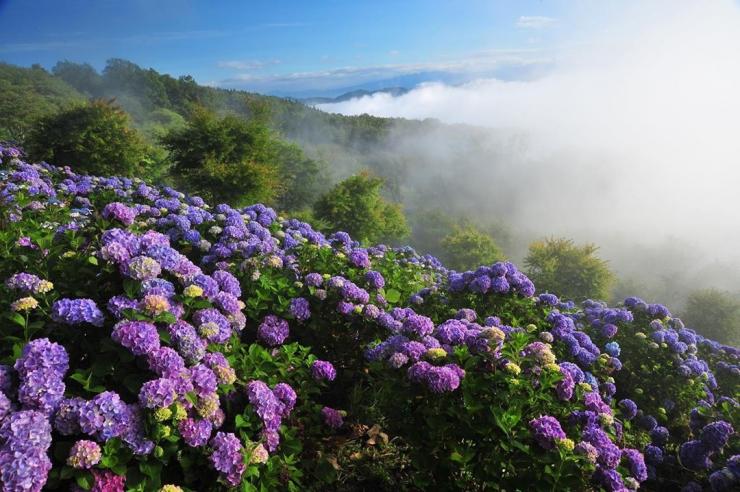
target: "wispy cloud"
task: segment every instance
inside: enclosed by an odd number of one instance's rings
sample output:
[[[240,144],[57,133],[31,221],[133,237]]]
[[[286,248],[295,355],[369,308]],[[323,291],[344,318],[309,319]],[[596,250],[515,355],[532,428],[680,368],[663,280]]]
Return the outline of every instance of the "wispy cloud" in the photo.
[[[418,74],[447,74],[464,79],[469,79],[489,75],[499,70],[515,67],[545,66],[554,62],[551,56],[543,50],[529,49],[514,49],[510,50],[491,50],[472,53],[466,57],[432,62],[384,64],[363,66],[355,65],[331,68],[324,70],[256,74],[252,72],[238,73],[228,78],[219,81],[215,84],[222,87],[234,87],[273,91],[277,90],[288,91],[296,90],[327,89],[337,87],[345,87],[372,81]],[[229,64],[229,68],[237,68],[237,64]]]
[[[280,60],[276,59],[274,60],[233,60],[219,61],[216,65],[220,68],[236,70],[257,70],[280,64]]]
[[[516,27],[524,29],[541,29],[549,26],[555,23],[556,19],[550,17],[544,16],[520,16],[516,23]]]
[[[45,42],[40,42],[18,43],[0,45],[0,53],[15,53],[24,52],[43,51],[56,50],[79,46],[84,43],[81,41],[49,41]]]

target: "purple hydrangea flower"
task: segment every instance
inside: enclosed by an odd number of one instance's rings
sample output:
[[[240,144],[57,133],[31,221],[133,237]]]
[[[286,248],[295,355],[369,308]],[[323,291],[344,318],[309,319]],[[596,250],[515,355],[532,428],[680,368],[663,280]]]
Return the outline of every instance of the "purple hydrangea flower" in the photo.
[[[366,250],[362,249],[355,249],[350,252],[348,259],[351,264],[356,267],[365,269],[370,268],[370,261],[369,256]]]
[[[629,399],[624,399],[619,401],[618,405],[621,410],[622,415],[625,420],[630,420],[634,418],[637,414],[638,409],[636,403]]]
[[[690,470],[699,471],[705,470],[711,467],[712,463],[709,457],[710,452],[700,440],[692,440],[682,444],[679,449],[679,458],[682,465]]]
[[[291,299],[289,310],[290,314],[296,319],[300,321],[304,321],[310,318],[311,315],[309,302],[307,299],[300,297]]]
[[[163,378],[159,378],[147,382],[142,385],[139,392],[139,401],[143,407],[151,409],[162,408],[170,406],[175,400],[177,393],[175,384],[171,379]]]
[[[103,326],[104,320],[104,316],[93,300],[89,299],[71,299],[66,298],[55,301],[52,307],[51,318],[56,322],[71,325],[76,325],[84,323],[88,323],[98,327]]]
[[[18,399],[25,409],[38,410],[47,415],[51,415],[58,407],[63,397],[65,389],[65,385],[62,380],[63,374],[60,374],[50,368],[45,368],[29,372],[22,379],[18,394]]]
[[[321,415],[325,424],[333,429],[337,429],[341,428],[344,422],[342,413],[335,409],[324,406],[321,411]]]
[[[111,202],[105,206],[102,212],[102,216],[107,219],[115,219],[127,226],[132,225],[138,213],[135,208],[131,208],[120,202]]]
[[[317,360],[311,365],[311,370],[313,378],[317,380],[322,380],[333,381],[336,376],[336,372],[334,366],[328,361]]]
[[[146,355],[159,348],[160,348],[160,341],[159,334],[155,325],[151,323],[143,321],[121,321],[114,326],[111,337],[115,341],[131,351],[135,355]]]
[[[723,421],[716,421],[707,425],[702,429],[700,437],[701,442],[708,451],[719,451],[728,444],[730,437],[736,432],[730,423]]]
[[[178,429],[186,444],[192,447],[200,447],[206,445],[210,437],[213,427],[213,425],[207,420],[187,418],[178,423]]]
[[[130,411],[127,405],[123,402],[118,394],[110,391],[106,391],[97,395],[91,400],[82,405],[79,410],[79,421],[80,429],[85,433],[105,441],[111,438],[123,435],[129,427],[131,418]]]
[[[553,449],[557,441],[567,438],[566,435],[557,419],[550,416],[541,416],[541,417],[531,420],[529,424],[534,434],[534,437],[538,444],[545,449]]]
[[[622,449],[622,458],[626,461],[632,475],[636,479],[640,482],[647,480],[648,476],[643,454],[635,449]]]
[[[203,395],[215,392],[217,387],[218,382],[215,373],[210,368],[203,364],[199,364],[194,366],[190,369],[190,373],[193,386],[198,395]]]
[[[69,364],[69,359],[66,351],[63,346],[53,342],[46,338],[31,340],[23,349],[20,358],[16,360],[14,368],[22,379],[32,372],[41,369],[50,369],[61,377],[67,372]],[[8,374],[8,370],[4,370],[2,374]]]
[[[277,383],[272,391],[276,398],[282,403],[283,407],[281,413],[281,417],[287,417],[294,407],[297,399],[297,395],[290,385],[286,383]]]
[[[239,438],[231,433],[218,432],[211,440],[210,445],[213,451],[210,456],[210,461],[212,465],[219,473],[229,486],[235,487],[241,482],[241,478],[246,468],[242,453],[242,447]]]
[[[382,289],[385,285],[385,281],[381,273],[376,271],[367,271],[364,277],[367,284],[371,289]]]
[[[289,335],[289,329],[288,322],[274,315],[266,315],[259,327],[257,332],[259,339],[269,346],[273,347],[281,345]]]

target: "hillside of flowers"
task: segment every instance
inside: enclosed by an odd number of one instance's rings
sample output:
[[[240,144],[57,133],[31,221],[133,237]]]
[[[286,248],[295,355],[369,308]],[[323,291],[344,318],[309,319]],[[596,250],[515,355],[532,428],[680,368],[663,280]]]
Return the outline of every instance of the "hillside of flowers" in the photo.
[[[740,350],[703,338],[662,306],[630,297],[614,308],[593,300],[578,305],[541,291],[509,261],[466,272],[447,271],[436,259],[381,245],[364,248],[342,231],[326,236],[261,204],[237,209],[135,179],[78,175],[70,169],[26,162],[21,150],[3,146],[0,150],[0,480],[4,491],[72,490],[113,491],[431,490],[724,491],[740,489],[740,406]]]

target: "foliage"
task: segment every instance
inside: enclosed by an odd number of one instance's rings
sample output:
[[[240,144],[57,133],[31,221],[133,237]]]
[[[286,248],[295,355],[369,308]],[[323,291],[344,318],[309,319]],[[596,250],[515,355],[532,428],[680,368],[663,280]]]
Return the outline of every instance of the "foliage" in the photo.
[[[690,326],[696,328],[703,336],[731,345],[740,345],[740,298],[729,293],[713,289],[706,289],[693,292],[689,295],[686,306],[683,311],[682,319]]]
[[[91,172],[124,175],[124,176],[147,175],[155,163],[149,159],[151,151],[136,130],[130,128],[128,115],[110,101],[97,100],[86,104],[76,106],[42,118],[35,125],[28,140],[28,151],[33,158],[70,166],[79,172]]]
[[[598,246],[592,244],[576,245],[572,240],[560,238],[550,238],[545,240],[535,242],[530,245],[528,254],[524,261],[528,274],[541,289],[555,293],[566,298],[580,300],[592,298],[597,299],[604,299],[608,298],[610,288],[614,280],[614,274],[609,270],[607,262],[597,257]]]
[[[306,158],[298,146],[279,140],[259,118],[248,121],[232,116],[218,117],[205,109],[199,108],[194,111],[185,127],[172,129],[162,140],[173,161],[175,174],[188,188],[207,197],[242,204],[258,201],[276,202],[286,209],[299,208],[312,202],[317,192],[321,177],[321,165],[317,162]]]
[[[442,252],[440,259],[451,269],[464,270],[503,259],[503,254],[491,237],[471,225],[453,227],[452,232],[443,237],[441,242]]]
[[[0,110],[5,116],[0,123],[0,141],[8,141],[23,142],[27,137],[34,122],[39,118],[53,113],[76,103],[81,103],[85,99],[80,93],[62,81],[52,76],[41,67],[35,67],[26,69],[6,64],[0,62]]]
[[[679,490],[683,487],[736,486],[738,405],[738,350],[707,339],[686,328],[664,306],[630,298],[614,309],[592,300],[579,305],[545,293],[536,297],[533,283],[510,262],[498,262],[465,272],[447,271],[435,258],[418,256],[410,248],[362,247],[344,232],[323,236],[301,221],[279,219],[275,211],[259,204],[237,209],[223,203],[211,208],[199,198],[132,179],[90,178],[54,166],[25,164],[18,149],[3,147],[0,187],[0,314],[3,318],[0,352],[0,434],[0,476],[4,487],[20,490],[125,490],[158,490],[167,483],[186,491],[241,490],[635,490]],[[24,484],[14,487],[22,470],[35,470]]]
[[[366,172],[349,178],[338,184],[318,200],[314,207],[315,215],[329,223],[333,229],[347,232],[354,237],[365,243],[384,241],[395,242],[405,237],[409,231],[400,205],[386,201],[381,194],[383,180]]]

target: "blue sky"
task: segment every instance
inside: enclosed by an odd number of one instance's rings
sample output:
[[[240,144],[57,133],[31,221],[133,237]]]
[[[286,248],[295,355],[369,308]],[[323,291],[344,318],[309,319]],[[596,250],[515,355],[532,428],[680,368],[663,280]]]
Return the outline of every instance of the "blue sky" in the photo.
[[[201,83],[281,94],[323,92],[381,81],[408,83],[430,77],[458,79],[481,73],[517,77],[549,61],[549,52],[569,27],[569,1],[541,1],[441,0],[305,1],[88,0],[0,0],[0,60],[26,66],[38,62],[49,69],[59,59],[90,62],[100,70],[107,58],[118,57],[177,76],[190,73]]]

